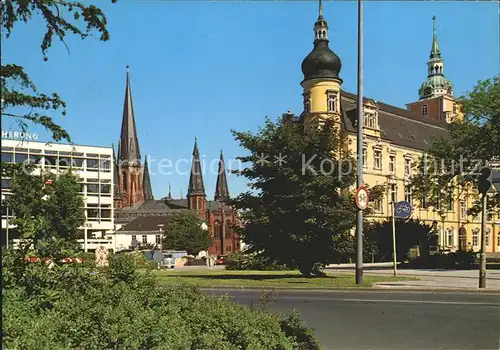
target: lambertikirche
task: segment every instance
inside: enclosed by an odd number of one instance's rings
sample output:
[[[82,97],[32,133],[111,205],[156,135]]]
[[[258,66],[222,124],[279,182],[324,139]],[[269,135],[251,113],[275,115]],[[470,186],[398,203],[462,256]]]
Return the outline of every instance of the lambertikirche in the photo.
[[[118,156],[114,160],[115,165],[114,178],[114,216],[117,227],[115,234],[121,238],[116,240],[123,243],[117,249],[127,249],[135,239],[138,244],[159,243],[160,233],[168,227],[168,223],[175,214],[189,211],[193,211],[199,214],[206,224],[207,233],[212,240],[212,244],[207,251],[209,255],[226,255],[232,252],[240,250],[240,241],[234,229],[238,224],[237,213],[235,209],[226,204],[229,194],[226,172],[223,155],[221,150],[214,200],[207,200],[197,139],[195,137],[191,169],[186,198],[173,198],[170,186],[168,196],[157,200],[153,196],[151,181],[147,158],[142,162],[135,121],[130,82],[129,69],[127,66],[126,88],[120,139],[118,145]]]

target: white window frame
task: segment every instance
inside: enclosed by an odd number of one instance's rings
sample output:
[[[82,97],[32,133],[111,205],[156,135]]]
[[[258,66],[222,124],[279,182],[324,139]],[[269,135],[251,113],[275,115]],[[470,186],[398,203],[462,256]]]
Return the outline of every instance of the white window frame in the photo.
[[[472,243],[473,247],[478,247],[479,243],[479,230],[477,229],[473,229],[472,234]]]
[[[394,155],[390,155],[389,158],[389,172],[391,173],[395,173],[396,171],[396,156]]]
[[[422,115],[425,117],[429,116],[428,115],[428,107],[425,103],[423,106],[422,104]]]
[[[382,170],[382,150],[378,149],[375,149],[373,150],[374,154],[374,158],[373,156],[374,162],[373,167],[378,170]]]
[[[337,96],[336,92],[330,91],[328,92],[327,93],[327,111],[330,112],[336,112],[337,110]]]

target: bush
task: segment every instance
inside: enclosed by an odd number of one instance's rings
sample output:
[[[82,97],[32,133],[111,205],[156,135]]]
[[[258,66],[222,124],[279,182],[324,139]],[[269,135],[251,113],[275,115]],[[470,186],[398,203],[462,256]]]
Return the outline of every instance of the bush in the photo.
[[[45,265],[25,262],[20,254],[8,252],[3,254],[3,311],[2,344],[4,348],[15,349],[73,348],[112,349],[122,348],[143,349],[318,349],[317,344],[310,329],[304,326],[296,315],[282,319],[277,315],[235,304],[229,298],[203,294],[194,286],[182,284],[175,285],[159,283],[156,278],[147,273],[139,273],[135,268],[134,256],[128,255],[111,256],[109,267],[97,269],[91,273],[65,265],[48,269]]]
[[[273,271],[277,271],[292,270],[285,265],[275,262],[271,261],[270,259],[254,253],[237,252],[229,255],[226,261],[225,269],[230,270],[250,270]]]
[[[474,269],[478,267],[479,261],[478,253],[470,251],[457,251],[457,252],[445,254],[438,254],[430,256],[422,256],[407,263],[401,264],[401,268],[408,268],[447,269]]]

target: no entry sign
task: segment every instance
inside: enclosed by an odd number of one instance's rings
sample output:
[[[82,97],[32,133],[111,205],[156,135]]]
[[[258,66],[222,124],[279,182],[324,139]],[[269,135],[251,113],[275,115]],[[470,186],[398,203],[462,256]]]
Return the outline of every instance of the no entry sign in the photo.
[[[367,189],[362,185],[357,189],[355,198],[357,207],[361,210],[363,210],[367,209],[369,201],[369,194]]]

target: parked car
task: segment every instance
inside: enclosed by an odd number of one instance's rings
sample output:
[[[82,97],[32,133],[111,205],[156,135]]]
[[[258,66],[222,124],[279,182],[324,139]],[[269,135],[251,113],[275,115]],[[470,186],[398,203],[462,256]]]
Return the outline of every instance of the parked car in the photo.
[[[166,268],[172,268],[172,270],[175,266],[175,260],[176,260],[172,253],[164,253],[163,255],[162,266]]]

